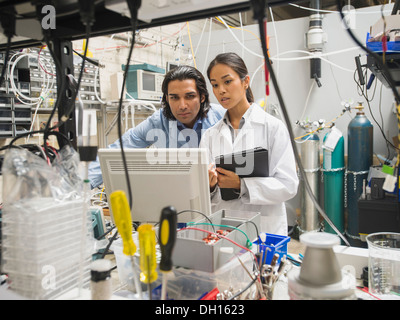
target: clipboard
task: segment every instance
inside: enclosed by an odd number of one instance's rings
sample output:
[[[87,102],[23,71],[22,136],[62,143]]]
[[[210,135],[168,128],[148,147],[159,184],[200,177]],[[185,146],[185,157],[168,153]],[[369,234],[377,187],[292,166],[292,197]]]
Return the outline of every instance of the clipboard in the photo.
[[[215,158],[216,167],[220,167],[236,173],[240,178],[251,177],[269,177],[268,149],[257,147],[256,148],[219,156]],[[237,199],[239,197],[239,193],[233,188],[220,188],[222,198],[224,201]]]

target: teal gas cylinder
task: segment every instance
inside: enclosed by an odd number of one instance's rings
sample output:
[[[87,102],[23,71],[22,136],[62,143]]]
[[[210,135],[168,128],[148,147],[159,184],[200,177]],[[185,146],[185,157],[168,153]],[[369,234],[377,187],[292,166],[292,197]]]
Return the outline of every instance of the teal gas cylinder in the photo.
[[[319,183],[320,161],[320,140],[318,134],[312,133],[302,138],[301,142],[301,158],[307,180],[313,193],[318,200],[319,198]],[[301,214],[299,223],[300,233],[320,230],[320,224],[318,210],[304,186],[303,181],[301,184]]]
[[[326,214],[340,232],[344,234],[344,180],[345,170],[344,147],[344,138],[342,135],[338,140],[334,150],[323,148],[323,170],[324,192],[324,209]],[[325,232],[337,234],[326,221],[324,224],[325,228]],[[324,143],[332,132],[328,132],[323,139]]]
[[[373,158],[373,127],[371,123],[365,115],[361,103],[357,106],[358,111],[355,117],[348,125],[348,149],[347,172],[347,182],[346,186],[347,196],[347,226],[346,235],[350,244],[356,246],[364,246],[360,239],[358,227],[359,223],[358,214],[358,200],[363,191],[363,180],[367,180],[369,169],[372,164]]]

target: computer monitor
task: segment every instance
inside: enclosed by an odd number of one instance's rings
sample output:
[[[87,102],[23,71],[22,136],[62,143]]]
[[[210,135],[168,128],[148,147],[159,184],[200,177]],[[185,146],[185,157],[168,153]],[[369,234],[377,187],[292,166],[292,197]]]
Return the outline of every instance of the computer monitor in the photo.
[[[171,70],[176,68],[180,66],[180,64],[178,63],[171,62],[167,62],[166,65],[166,72],[172,71]]]
[[[159,222],[162,209],[167,206],[174,206],[178,213],[184,210],[196,210],[182,213],[178,215],[178,222],[191,222],[203,217],[197,211],[209,216],[211,211],[210,193],[208,175],[208,159],[206,149],[194,148],[148,148],[144,149],[124,149],[130,181],[132,197],[132,221],[154,223]],[[99,149],[98,153],[106,194],[108,195],[117,190],[124,190],[129,201],[128,191],[122,157],[120,149]],[[111,217],[112,212],[110,207]]]

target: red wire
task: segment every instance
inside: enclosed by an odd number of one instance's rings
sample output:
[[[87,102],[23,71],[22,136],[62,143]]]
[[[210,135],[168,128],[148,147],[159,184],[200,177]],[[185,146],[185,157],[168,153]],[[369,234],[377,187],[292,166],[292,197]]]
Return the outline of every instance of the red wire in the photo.
[[[229,241],[239,247],[245,250],[250,252],[254,257],[254,260],[257,270],[259,270],[258,261],[256,256],[254,252],[247,248],[228,238],[217,233],[206,230],[200,228],[190,227],[187,227],[180,229],[177,231],[190,230],[194,230],[204,232],[211,234],[216,235],[219,237]],[[257,276],[257,280],[260,284],[261,282],[260,276]]]
[[[239,247],[253,254],[254,257],[257,264],[257,259],[255,253],[249,249],[226,237],[221,235],[214,232],[199,228],[191,227],[184,227],[186,228],[179,229],[179,231],[188,230],[195,230],[204,232],[215,235],[219,237],[229,241]]]
[[[369,292],[368,288],[364,287],[358,287],[358,289],[368,294],[374,298],[378,300],[382,300],[381,299],[374,295]]]
[[[38,53],[38,63],[41,68],[45,73],[50,75],[52,76],[56,76],[56,75],[51,73],[44,69],[41,63],[40,62],[40,54],[42,50],[44,47],[43,45],[40,49],[40,51]]]
[[[384,35],[382,38],[382,48],[383,52],[387,52],[387,37]]]

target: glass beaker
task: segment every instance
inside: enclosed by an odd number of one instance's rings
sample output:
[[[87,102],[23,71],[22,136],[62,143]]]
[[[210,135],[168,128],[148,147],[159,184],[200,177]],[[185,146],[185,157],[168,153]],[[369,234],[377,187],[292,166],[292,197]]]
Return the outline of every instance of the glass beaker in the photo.
[[[368,243],[369,259],[369,292],[381,299],[400,299],[400,233],[390,233],[383,232],[370,234],[366,238]]]

